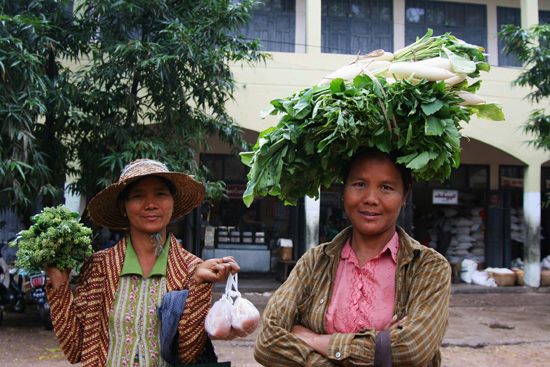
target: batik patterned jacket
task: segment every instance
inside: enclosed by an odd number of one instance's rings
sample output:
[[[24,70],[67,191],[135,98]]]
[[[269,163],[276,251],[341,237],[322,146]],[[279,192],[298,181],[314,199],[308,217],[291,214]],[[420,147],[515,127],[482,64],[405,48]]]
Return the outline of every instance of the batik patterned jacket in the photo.
[[[105,366],[109,346],[108,323],[109,311],[114,300],[119,277],[124,261],[127,244],[127,236],[113,247],[94,253],[83,266],[73,295],[68,281],[55,291],[48,285],[47,290],[53,325],[62,349],[69,362],[74,363],[81,362],[81,367],[96,366]],[[211,305],[212,283],[198,284],[193,279],[196,267],[203,261],[183,248],[171,234],[167,268],[167,291],[189,289],[186,305],[178,326],[179,337],[178,352],[181,363],[194,363],[202,353],[207,336],[204,330],[204,321]]]

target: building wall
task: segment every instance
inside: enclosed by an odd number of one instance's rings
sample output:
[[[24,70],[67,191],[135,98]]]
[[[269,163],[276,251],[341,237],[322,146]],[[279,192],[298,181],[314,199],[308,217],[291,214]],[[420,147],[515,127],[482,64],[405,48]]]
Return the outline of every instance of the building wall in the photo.
[[[235,102],[229,106],[230,112],[244,128],[256,131],[261,131],[277,123],[276,117],[272,116],[262,120],[259,113],[270,105],[270,100],[285,97],[316,84],[327,74],[354,60],[354,55],[343,55],[312,53],[272,53],[272,58],[263,65],[259,65],[253,68],[236,66],[233,70],[239,88],[235,96]],[[531,138],[523,134],[521,127],[527,119],[531,110],[537,108],[523,98],[530,91],[526,88],[512,87],[511,83],[520,73],[521,69],[498,67],[498,54],[496,14],[496,6],[520,7],[520,1],[514,0],[486,1],[488,12],[488,45],[489,61],[492,67],[490,73],[482,73],[482,87],[479,94],[487,100],[502,103],[506,121],[489,121],[473,117],[469,124],[464,124],[463,135],[500,150],[528,165],[539,166],[550,159],[548,153],[536,150],[524,143]],[[394,5],[394,43],[398,49],[403,46],[405,0],[395,0]],[[305,0],[297,0],[297,23],[296,36],[297,42],[306,39],[305,32],[310,29],[320,29],[320,24],[305,25]],[[550,9],[550,1],[540,1],[539,5],[541,10]],[[468,157],[462,161],[469,164]]]
[[[538,22],[538,10],[550,10],[550,1],[505,0],[465,1],[469,3],[485,4],[487,8],[487,46],[488,60],[493,69],[488,73],[482,73],[482,87],[478,93],[488,101],[501,102],[506,121],[490,121],[479,119],[473,116],[469,124],[463,124],[464,143],[461,158],[463,164],[485,164],[490,166],[490,190],[499,189],[499,165],[517,165],[524,166],[523,210],[527,229],[524,237],[525,284],[536,287],[540,284],[540,272],[541,186],[541,166],[548,165],[550,154],[533,148],[525,143],[533,137],[524,134],[521,128],[534,108],[543,107],[530,104],[524,97],[530,92],[527,88],[512,87],[511,83],[521,72],[520,68],[498,67],[499,62],[497,10],[499,6],[521,8],[521,24],[525,28]],[[297,0],[296,13],[296,44],[306,41],[305,47],[296,48],[296,53],[273,53],[271,59],[265,64],[252,68],[236,66],[233,70],[240,87],[235,96],[235,102],[229,107],[229,111],[243,127],[258,132],[277,124],[277,118],[272,116],[263,120],[258,116],[263,109],[269,107],[270,100],[289,96],[317,83],[327,74],[354,60],[353,55],[320,54],[321,9],[319,0]],[[393,43],[395,50],[405,46],[405,0],[393,0]],[[306,247],[316,246],[317,240],[306,238]],[[313,225],[319,223],[316,215],[305,221]],[[316,213],[320,210],[317,202]]]

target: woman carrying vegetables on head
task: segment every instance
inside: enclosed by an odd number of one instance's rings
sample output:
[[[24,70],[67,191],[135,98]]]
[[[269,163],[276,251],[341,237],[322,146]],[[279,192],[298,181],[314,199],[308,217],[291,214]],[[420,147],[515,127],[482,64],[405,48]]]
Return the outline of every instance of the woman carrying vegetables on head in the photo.
[[[449,34],[432,38],[430,29],[423,38],[395,53],[376,50],[326,76],[320,83],[288,97],[274,100],[264,114],[278,115],[278,125],[261,132],[253,152],[241,153],[242,161],[250,167],[249,179],[243,199],[248,206],[257,196],[274,195],[292,205],[305,195],[318,199],[320,185],[328,187],[337,180],[344,183],[343,204],[351,225],[343,230],[331,241],[309,250],[298,262],[285,283],[273,294],[263,314],[262,326],[255,346],[255,359],[266,366],[441,366],[440,346],[447,328],[451,273],[450,266],[444,257],[414,240],[395,224],[411,188],[411,172],[417,180],[447,179],[460,160],[461,121],[469,122],[471,115],[494,120],[504,120],[500,104],[485,101],[477,95],[482,80],[470,81],[489,69],[482,48],[459,40]]]
[[[439,349],[448,325],[448,306],[451,282],[451,270],[447,260],[435,251],[419,244],[395,224],[411,187],[411,172],[403,166],[395,163],[395,156],[370,148],[361,151],[354,156],[343,173],[344,190],[343,203],[351,226],[340,232],[332,242],[323,244],[307,252],[299,261],[288,279],[272,296],[263,314],[262,326],[256,344],[255,359],[266,366],[354,366],[373,365],[375,360],[385,360],[388,366],[438,366],[442,363]]]
[[[84,263],[73,295],[68,281],[70,269],[44,268],[52,281],[47,290],[54,328],[65,355],[71,363],[81,362],[81,366],[164,366],[195,363],[202,357],[206,346],[211,346],[204,328],[204,321],[211,304],[212,282],[225,282],[229,274],[239,272],[239,267],[233,258],[202,260],[183,249],[172,233],[167,233],[168,223],[185,215],[202,202],[205,194],[204,185],[185,174],[169,171],[165,165],[155,160],[135,160],[124,168],[118,181],[97,194],[87,206],[93,223],[113,229],[127,229],[128,235],[113,247],[95,253]],[[164,306],[169,309],[162,312],[163,316],[174,312],[174,345],[164,342],[168,331],[157,313]]]

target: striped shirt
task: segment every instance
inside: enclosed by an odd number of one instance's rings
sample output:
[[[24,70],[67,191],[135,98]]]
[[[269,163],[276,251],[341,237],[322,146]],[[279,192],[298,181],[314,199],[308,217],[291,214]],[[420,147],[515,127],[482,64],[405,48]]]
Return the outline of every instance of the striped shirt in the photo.
[[[255,347],[255,359],[264,366],[361,366],[373,364],[377,331],[371,327],[356,333],[333,333],[330,338],[327,358],[317,352],[289,331],[298,323],[318,334],[327,334],[326,319],[342,248],[351,235],[352,227],[343,230],[331,243],[323,244],[308,251],[298,262],[285,283],[273,294],[262,316],[262,323]],[[409,317],[401,326],[391,331],[391,344],[392,364],[398,366],[441,366],[440,346],[448,326],[449,304],[451,284],[451,270],[448,261],[435,251],[419,244],[398,227],[399,245],[395,283],[395,302],[393,312],[400,318]]]

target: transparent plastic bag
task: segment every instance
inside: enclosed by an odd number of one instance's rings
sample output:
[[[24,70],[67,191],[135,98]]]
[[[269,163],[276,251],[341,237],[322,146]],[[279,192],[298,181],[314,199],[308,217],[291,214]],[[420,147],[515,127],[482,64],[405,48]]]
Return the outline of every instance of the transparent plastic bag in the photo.
[[[254,332],[259,324],[260,318],[260,314],[256,307],[249,301],[243,298],[238,290],[238,281],[237,274],[233,275],[230,274],[227,281],[225,292],[219,300],[215,302],[208,314],[205,321],[205,329],[212,339],[216,339],[231,340],[237,337],[244,337]]]
[[[244,298],[242,298],[240,293],[237,290],[238,295],[233,304],[232,317],[232,328],[236,331],[237,335],[242,337],[253,333],[259,325],[260,318],[260,314],[256,307],[248,300]],[[234,283],[235,290],[237,288],[237,279],[235,274]]]
[[[212,339],[217,339],[230,340],[232,332],[232,325],[231,321],[233,305],[231,299],[224,294],[221,299],[215,302],[206,317],[205,322],[205,329]]]

